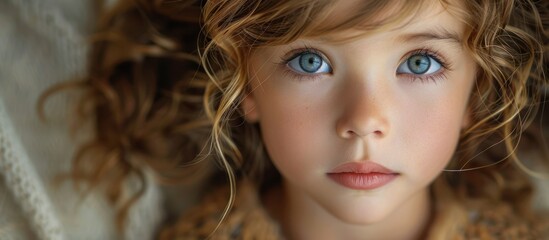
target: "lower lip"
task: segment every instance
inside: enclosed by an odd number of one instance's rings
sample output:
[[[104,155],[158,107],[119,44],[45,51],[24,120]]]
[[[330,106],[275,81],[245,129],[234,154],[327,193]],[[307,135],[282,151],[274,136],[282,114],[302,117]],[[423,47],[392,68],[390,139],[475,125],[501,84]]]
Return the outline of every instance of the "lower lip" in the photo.
[[[378,188],[383,186],[387,184],[396,178],[398,174],[373,173],[346,173],[329,173],[328,176],[333,180],[339,184],[351,189],[360,190],[370,190]]]

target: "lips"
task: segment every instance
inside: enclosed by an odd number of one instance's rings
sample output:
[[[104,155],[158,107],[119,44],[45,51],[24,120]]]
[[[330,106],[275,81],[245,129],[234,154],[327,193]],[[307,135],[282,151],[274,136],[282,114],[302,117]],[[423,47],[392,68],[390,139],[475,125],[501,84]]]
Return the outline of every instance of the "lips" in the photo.
[[[372,190],[384,186],[396,178],[399,174],[376,163],[368,161],[364,162],[352,162],[343,164],[338,166],[328,173],[327,174],[332,180],[341,185],[348,188],[358,190]]]

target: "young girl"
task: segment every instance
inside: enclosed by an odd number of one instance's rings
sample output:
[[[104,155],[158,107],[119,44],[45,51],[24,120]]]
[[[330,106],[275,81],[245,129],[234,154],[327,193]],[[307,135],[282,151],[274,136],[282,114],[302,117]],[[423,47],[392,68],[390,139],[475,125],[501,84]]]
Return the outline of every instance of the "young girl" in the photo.
[[[184,180],[200,187],[203,200],[197,202],[176,221],[169,220],[158,236],[164,239],[413,239],[541,239],[549,236],[549,223],[531,208],[532,184],[527,176],[539,174],[549,159],[533,152],[520,159],[517,149],[521,137],[531,136],[526,130],[534,117],[546,84],[549,2],[525,0],[411,1],[241,1],[237,0],[177,1],[118,1],[103,15],[93,48],[88,78],[81,84],[87,91],[79,105],[80,109],[94,114],[95,137],[75,158],[74,179],[97,185],[104,184],[114,202],[122,202],[121,219],[146,185],[145,171],[152,168],[159,180]],[[119,190],[134,175],[143,183],[129,200]],[[525,147],[536,150],[544,148],[535,138],[530,138]]]

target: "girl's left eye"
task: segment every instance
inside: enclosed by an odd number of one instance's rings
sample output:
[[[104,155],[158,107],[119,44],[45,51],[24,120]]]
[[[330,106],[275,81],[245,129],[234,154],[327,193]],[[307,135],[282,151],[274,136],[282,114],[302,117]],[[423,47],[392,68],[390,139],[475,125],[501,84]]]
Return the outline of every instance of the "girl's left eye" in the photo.
[[[316,53],[308,51],[298,53],[298,54],[292,58],[287,62],[287,66],[298,73],[303,74],[313,74],[326,73],[330,73],[332,70],[330,66],[324,58],[320,55]]]
[[[441,70],[442,64],[432,56],[430,54],[422,53],[418,53],[410,56],[402,63],[398,66],[397,71],[398,74],[426,75],[432,74],[437,72]]]

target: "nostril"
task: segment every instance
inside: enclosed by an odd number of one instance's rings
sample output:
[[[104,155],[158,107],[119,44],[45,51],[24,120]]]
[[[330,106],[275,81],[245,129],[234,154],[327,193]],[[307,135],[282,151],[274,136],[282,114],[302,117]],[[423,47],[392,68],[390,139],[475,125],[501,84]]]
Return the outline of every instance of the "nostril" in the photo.
[[[344,138],[350,138],[354,136],[354,135],[358,135],[354,132],[355,131],[350,130],[346,131],[343,135]]]
[[[384,134],[384,132],[380,130],[376,130],[372,132],[368,133],[362,133],[351,130],[346,130],[341,136],[341,137],[346,138],[360,137],[364,137],[371,134],[372,135],[376,137],[382,137]]]
[[[359,124],[354,124],[351,122],[346,122],[342,121],[338,122],[335,128],[338,136],[342,138],[348,139],[357,137],[361,138],[365,137],[369,135],[377,138],[384,137],[387,133],[387,129],[384,123],[380,123],[374,122]]]

